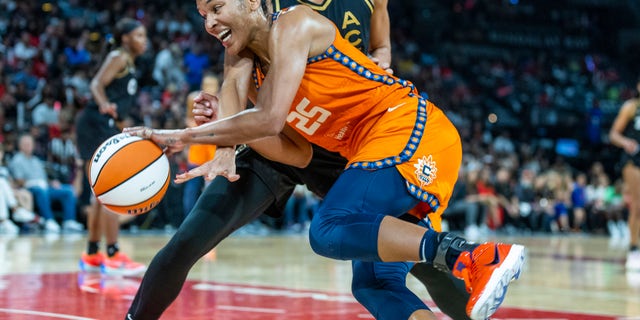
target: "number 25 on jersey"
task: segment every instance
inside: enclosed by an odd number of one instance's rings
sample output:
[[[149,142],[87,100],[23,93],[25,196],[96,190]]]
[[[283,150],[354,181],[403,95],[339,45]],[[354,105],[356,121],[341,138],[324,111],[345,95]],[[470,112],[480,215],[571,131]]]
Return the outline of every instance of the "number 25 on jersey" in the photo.
[[[287,122],[293,125],[301,131],[309,135],[313,135],[324,121],[331,115],[331,112],[318,106],[314,106],[309,108],[310,102],[307,98],[303,98],[295,108],[295,111],[291,111],[287,117]],[[312,119],[316,119],[313,122]]]

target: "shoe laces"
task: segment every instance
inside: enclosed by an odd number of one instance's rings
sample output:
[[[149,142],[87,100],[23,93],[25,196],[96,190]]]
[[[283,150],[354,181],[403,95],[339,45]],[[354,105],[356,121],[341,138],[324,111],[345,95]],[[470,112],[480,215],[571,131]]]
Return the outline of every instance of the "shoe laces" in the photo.
[[[463,280],[465,284],[465,288],[469,294],[472,290],[472,282],[471,278],[470,267],[473,268],[474,266],[471,259],[471,253],[467,251],[461,253],[457,260],[455,266],[456,270],[453,275]],[[458,269],[461,263],[464,267],[462,269]]]

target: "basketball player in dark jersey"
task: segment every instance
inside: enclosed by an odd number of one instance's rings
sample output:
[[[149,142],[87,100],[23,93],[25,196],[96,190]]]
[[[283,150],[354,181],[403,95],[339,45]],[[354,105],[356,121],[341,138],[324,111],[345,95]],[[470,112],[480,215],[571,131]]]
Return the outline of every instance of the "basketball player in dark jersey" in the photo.
[[[622,174],[625,186],[625,194],[629,204],[628,228],[630,236],[629,251],[627,255],[626,266],[627,271],[636,272],[640,272],[640,252],[639,248],[640,226],[640,155],[639,151],[640,133],[640,98],[636,97],[625,101],[615,119],[609,134],[610,142],[624,150]],[[640,79],[635,86],[640,93]]]
[[[307,167],[301,169],[267,160],[251,148],[245,148],[236,155],[236,167],[227,171],[214,172],[236,181],[238,175],[242,178],[233,183],[222,177],[215,178],[205,190],[191,212],[170,241],[153,259],[125,319],[157,319],[177,296],[191,267],[200,258],[235,230],[254,219],[264,212],[271,215],[279,215],[296,184],[305,184],[313,192],[320,196],[324,196],[344,168],[347,160],[336,154],[313,145],[313,157]],[[390,50],[388,14],[386,10],[386,1],[355,0],[345,1],[274,0],[273,7],[277,9],[300,4],[308,5],[335,21],[340,31],[353,45],[366,52],[384,68],[388,69],[391,58]],[[441,310],[455,319],[468,319],[465,310],[468,294],[465,290],[463,282],[437,270],[431,265],[417,264],[412,271],[426,286]],[[389,287],[406,289],[405,277],[398,276],[398,270],[394,269],[389,274],[381,274],[371,295],[384,295],[386,291],[378,289]],[[193,110],[200,123],[212,120],[211,107]],[[383,305],[376,306],[367,301],[361,301],[368,295],[360,293],[357,297],[373,314],[378,314]],[[182,179],[209,174],[206,165],[183,175]],[[370,283],[361,283],[354,288],[366,293]],[[411,268],[411,264],[398,264],[405,274]],[[225,80],[220,91],[235,85]],[[419,219],[406,214],[405,219],[418,223]],[[212,104],[207,98],[199,98],[196,102]],[[215,157],[221,157],[225,148],[219,148]],[[369,28],[376,31],[369,41]],[[449,250],[448,246],[443,246],[442,254]],[[450,240],[460,247],[464,244]],[[214,115],[221,118],[227,115]],[[221,113],[230,111],[220,109]]]
[[[135,58],[145,52],[147,47],[146,29],[140,22],[125,17],[116,24],[115,31],[111,40],[116,47],[107,54],[105,59],[97,73],[91,81],[91,88],[93,100],[78,116],[76,123],[77,144],[80,156],[85,164],[85,168],[87,175],[91,159],[95,151],[103,141],[115,134],[119,133],[123,126],[127,125],[128,116],[135,103],[138,87],[134,62]],[[88,245],[87,252],[83,253],[80,260],[80,266],[83,271],[97,271],[104,270],[110,273],[129,275],[139,273],[145,270],[144,265],[133,261],[126,255],[118,250],[117,240],[119,232],[120,223],[118,215],[109,213],[98,203],[96,199],[92,199],[88,213]],[[99,242],[105,232],[107,248],[106,255],[99,251]]]

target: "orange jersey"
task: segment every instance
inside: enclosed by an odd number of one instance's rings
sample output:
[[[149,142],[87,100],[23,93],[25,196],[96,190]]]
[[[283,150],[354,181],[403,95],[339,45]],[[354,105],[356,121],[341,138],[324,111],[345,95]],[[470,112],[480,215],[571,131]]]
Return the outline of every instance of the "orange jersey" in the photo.
[[[195,165],[199,166],[214,158],[216,147],[215,145],[197,144],[193,144],[188,147],[188,162]]]
[[[362,53],[342,38],[336,28],[336,36],[331,46],[322,54],[308,59],[304,75],[287,118],[288,124],[311,142],[331,151],[336,151],[349,160],[347,168],[361,168],[371,170],[395,166],[407,182],[407,190],[415,197],[428,204],[432,212],[439,215],[446,207],[458,174],[462,153],[460,139],[457,131],[440,109],[420,96],[412,83],[388,74]],[[259,88],[264,77],[257,63],[253,78]]]

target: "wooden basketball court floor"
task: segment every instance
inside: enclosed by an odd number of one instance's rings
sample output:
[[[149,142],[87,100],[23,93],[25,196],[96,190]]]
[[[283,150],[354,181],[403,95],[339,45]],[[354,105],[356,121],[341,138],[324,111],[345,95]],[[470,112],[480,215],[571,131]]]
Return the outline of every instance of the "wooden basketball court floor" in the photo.
[[[282,319],[355,320],[372,318],[353,298],[349,292],[351,271],[350,262],[328,260],[311,252],[306,236],[233,236],[222,243],[214,254],[200,260],[192,270],[180,296],[161,319],[258,319],[271,320]],[[626,273],[624,267],[624,245],[611,242],[607,237],[585,236],[498,237],[490,239],[525,244],[528,249],[527,263],[521,279],[511,284],[503,305],[493,319],[640,319],[640,273]],[[0,237],[0,319],[122,319],[142,278],[106,276],[78,272],[78,258],[85,246],[84,235],[64,235]],[[148,263],[169,238],[169,234],[125,235],[121,237],[121,248],[139,261]],[[429,304],[442,319],[448,319],[439,312],[420,283],[410,276],[407,284]]]

